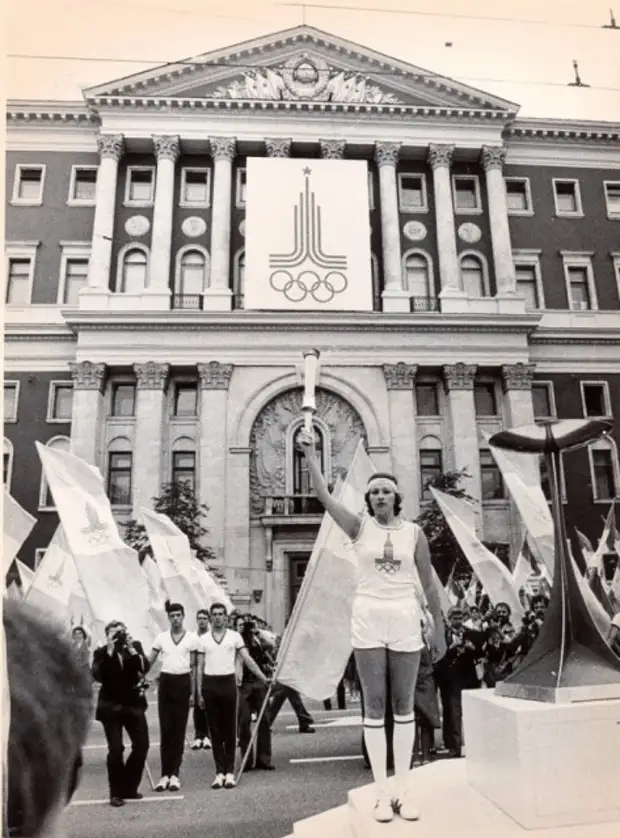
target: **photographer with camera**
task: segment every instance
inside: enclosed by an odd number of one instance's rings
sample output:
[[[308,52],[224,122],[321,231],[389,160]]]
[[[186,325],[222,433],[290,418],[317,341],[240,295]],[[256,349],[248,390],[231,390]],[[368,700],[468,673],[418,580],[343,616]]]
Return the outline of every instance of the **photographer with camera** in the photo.
[[[117,807],[124,805],[125,800],[141,799],[142,795],[138,792],[149,747],[149,737],[146,715],[147,706],[145,677],[150,667],[141,644],[130,636],[125,625],[119,621],[112,621],[105,628],[107,643],[94,651],[92,670],[93,678],[101,684],[95,718],[102,723],[108,746],[107,766],[110,795],[110,805]],[[131,744],[131,753],[124,764],[123,760],[123,727],[128,734]]]

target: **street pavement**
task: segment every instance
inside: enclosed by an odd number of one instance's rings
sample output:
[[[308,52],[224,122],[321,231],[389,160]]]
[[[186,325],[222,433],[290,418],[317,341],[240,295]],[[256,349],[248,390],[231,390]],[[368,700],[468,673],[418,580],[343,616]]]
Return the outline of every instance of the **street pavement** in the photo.
[[[106,770],[106,746],[101,725],[94,722],[84,753],[84,767],[80,786],[64,817],[69,838],[133,838],[153,835],[176,838],[254,838],[282,838],[292,832],[293,822],[345,803],[347,791],[371,781],[361,756],[361,732],[358,703],[343,711],[324,711],[319,703],[307,702],[316,722],[316,734],[299,734],[295,716],[285,703],[275,723],[273,731],[273,760],[276,770],[245,773],[236,789],[215,791],[210,788],[215,772],[211,751],[186,749],[181,777],[182,788],[179,793],[154,793],[145,774],[141,788],[145,799],[117,809],[109,806]],[[148,762],[155,783],[160,777],[156,705],[150,703],[148,716],[151,745]],[[188,741],[193,733],[190,713]]]

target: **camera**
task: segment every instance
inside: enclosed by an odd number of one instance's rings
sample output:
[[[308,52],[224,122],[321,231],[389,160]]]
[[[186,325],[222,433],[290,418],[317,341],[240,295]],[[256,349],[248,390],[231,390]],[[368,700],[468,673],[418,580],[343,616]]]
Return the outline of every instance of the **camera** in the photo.
[[[128,633],[126,629],[122,628],[117,631],[114,636],[114,644],[120,647],[126,646],[128,642]]]

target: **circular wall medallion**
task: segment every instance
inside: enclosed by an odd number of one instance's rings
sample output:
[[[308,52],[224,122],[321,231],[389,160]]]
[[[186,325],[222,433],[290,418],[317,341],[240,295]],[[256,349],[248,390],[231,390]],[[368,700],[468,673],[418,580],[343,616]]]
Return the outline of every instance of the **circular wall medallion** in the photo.
[[[482,235],[481,230],[477,225],[471,222],[467,222],[460,225],[458,229],[458,234],[462,241],[472,244],[480,241]]]
[[[140,237],[148,233],[150,226],[150,221],[146,216],[136,215],[127,219],[125,226],[125,231],[129,236],[136,237]]]
[[[411,220],[406,222],[403,228],[403,233],[405,237],[411,241],[421,241],[426,237],[427,233],[426,227],[422,222]]]
[[[192,216],[185,219],[182,224],[182,231],[186,237],[197,237],[205,234],[207,227],[204,219],[196,216]]]
[[[240,223],[238,228],[241,235],[245,237],[245,219],[240,222]]]

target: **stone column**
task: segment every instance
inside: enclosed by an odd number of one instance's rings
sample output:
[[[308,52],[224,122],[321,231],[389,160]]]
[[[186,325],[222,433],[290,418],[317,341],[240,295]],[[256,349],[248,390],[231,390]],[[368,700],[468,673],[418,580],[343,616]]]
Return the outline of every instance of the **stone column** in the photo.
[[[200,389],[198,465],[200,502],[209,505],[207,524],[210,534],[210,545],[214,551],[218,562],[223,562],[225,554],[226,502],[227,497],[230,506],[235,506],[238,500],[236,495],[226,495],[227,429],[227,410],[228,390],[233,371],[233,365],[214,362],[197,365]]]
[[[415,428],[416,424],[415,381],[417,365],[400,362],[396,364],[383,364],[383,370],[388,391],[392,458],[394,465],[394,474],[397,479],[403,500],[403,515],[410,520],[419,514],[420,494],[419,461]]]
[[[272,158],[290,158],[291,152],[292,138],[266,138],[265,140],[267,155]]]
[[[162,481],[162,463],[161,459],[165,402],[165,388],[169,372],[169,364],[150,361],[143,363],[137,363],[133,365],[137,383],[137,394],[133,481],[133,508],[135,517],[139,516],[141,507],[152,508],[152,498],[159,494]]]
[[[146,291],[148,295],[148,308],[169,309],[171,293],[170,282],[172,234],[174,203],[175,165],[180,153],[180,141],[178,136],[154,136],[153,141],[157,159],[157,169],[150,258],[149,263],[149,276]]]
[[[339,160],[344,158],[344,153],[346,145],[346,141],[343,139],[319,139],[321,158],[328,159]]]
[[[513,296],[516,292],[516,282],[510,234],[505,183],[503,175],[503,166],[506,156],[506,149],[502,147],[482,146],[482,160],[485,172],[489,217],[496,284],[496,293],[498,297],[509,294]]]
[[[87,285],[80,293],[80,307],[93,308],[107,307],[107,302],[103,300],[110,292],[110,277],[119,161],[124,152],[124,135],[111,135],[99,134],[97,138],[97,146],[100,158],[96,187],[96,199],[93,225],[92,242]]]
[[[242,576],[231,568],[238,568],[246,571],[248,588],[251,588],[250,559],[250,455],[253,450],[249,447],[232,447],[227,450],[228,458],[225,485],[225,496],[228,500],[225,512],[225,545],[224,549],[226,564],[229,568],[229,579]]]
[[[95,363],[87,361],[76,363],[71,362],[69,366],[73,377],[74,386],[71,427],[71,453],[83,459],[90,464],[102,468],[100,447],[103,406],[103,391],[105,383],[106,367],[105,363]]]
[[[382,293],[383,311],[398,312],[408,312],[410,308],[409,294],[403,289],[401,248],[400,243],[400,231],[396,169],[401,143],[391,142],[382,142],[375,145],[375,159],[379,172],[379,183],[382,243],[384,276],[384,288]]]
[[[444,365],[443,370],[451,421],[454,466],[456,470],[466,469],[470,477],[464,481],[463,486],[476,502],[475,514],[478,528],[481,532],[482,522],[481,498],[482,494],[480,470],[479,443],[474,397],[474,382],[477,366],[460,362],[453,365]]]
[[[213,196],[210,255],[211,259],[210,280],[204,295],[204,310],[221,311],[230,311],[232,307],[232,291],[230,287],[231,218],[232,196],[232,165],[236,151],[236,140],[232,138],[211,138],[210,142],[211,154],[214,160],[213,187]]]
[[[457,254],[455,225],[452,192],[450,168],[455,146],[430,144],[428,154],[428,161],[433,171],[433,186],[441,289],[442,311],[455,312],[463,312],[465,295],[461,288],[460,272]]]

